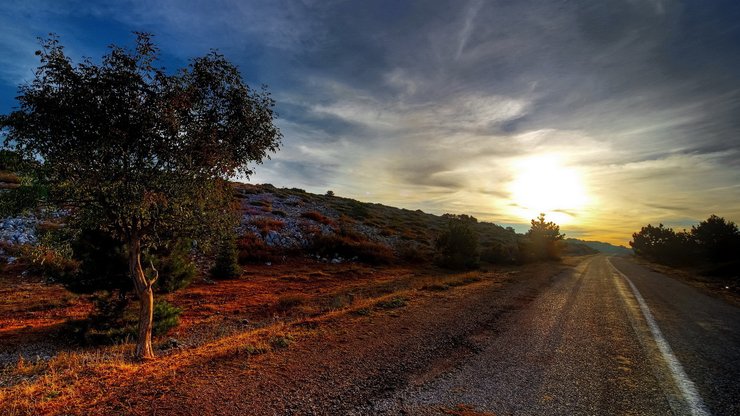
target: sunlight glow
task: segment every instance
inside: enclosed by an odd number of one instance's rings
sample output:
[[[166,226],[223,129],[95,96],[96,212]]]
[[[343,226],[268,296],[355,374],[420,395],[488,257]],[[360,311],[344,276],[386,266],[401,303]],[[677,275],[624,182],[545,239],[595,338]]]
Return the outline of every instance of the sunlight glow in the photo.
[[[547,155],[525,158],[514,164],[515,175],[509,186],[512,207],[515,215],[527,220],[535,218],[540,213],[545,213],[549,221],[553,221],[559,224],[573,223],[576,215],[588,204],[588,199],[581,175],[576,169],[564,166],[557,156]]]

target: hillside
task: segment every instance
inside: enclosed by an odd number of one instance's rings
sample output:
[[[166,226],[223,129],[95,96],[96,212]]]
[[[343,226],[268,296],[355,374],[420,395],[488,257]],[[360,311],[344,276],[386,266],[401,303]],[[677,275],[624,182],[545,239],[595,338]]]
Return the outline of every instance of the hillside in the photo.
[[[366,203],[337,196],[311,194],[300,189],[277,188],[271,185],[257,185],[234,183],[235,194],[239,198],[242,212],[242,244],[255,244],[254,248],[283,254],[298,251],[304,251],[329,261],[339,262],[346,259],[339,253],[331,253],[323,247],[316,247],[316,236],[333,236],[342,241],[333,240],[335,244],[354,242],[360,251],[364,249],[391,250],[387,253],[406,260],[425,260],[431,256],[435,237],[447,226],[450,215],[441,216],[373,203]],[[473,225],[479,236],[481,249],[483,253],[494,248],[508,252],[513,257],[516,250],[517,234],[493,223],[475,221]],[[369,243],[374,247],[362,247]]]
[[[571,238],[564,240],[569,243],[585,245],[597,251],[605,254],[620,255],[628,255],[632,254],[632,250],[628,248],[623,246],[619,246],[608,243],[597,241],[587,241]]]

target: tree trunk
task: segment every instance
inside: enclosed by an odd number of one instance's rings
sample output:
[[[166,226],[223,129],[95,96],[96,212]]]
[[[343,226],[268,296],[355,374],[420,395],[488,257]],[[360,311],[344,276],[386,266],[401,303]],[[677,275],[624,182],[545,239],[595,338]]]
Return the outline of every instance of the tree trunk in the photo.
[[[141,265],[141,242],[139,238],[133,237],[129,243],[129,269],[134,282],[134,286],[138,296],[140,304],[138,338],[135,353],[136,357],[142,359],[150,359],[154,358],[152,343],[153,310],[154,304],[152,285],[154,281],[147,278]]]

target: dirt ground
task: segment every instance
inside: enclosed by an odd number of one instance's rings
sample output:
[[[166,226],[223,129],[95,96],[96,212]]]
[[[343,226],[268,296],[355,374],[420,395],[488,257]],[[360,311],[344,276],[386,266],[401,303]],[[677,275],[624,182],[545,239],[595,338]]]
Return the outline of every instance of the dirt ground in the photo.
[[[401,385],[418,382],[456,364],[476,351],[476,338],[495,330],[497,320],[527,304],[553,276],[581,260],[572,258],[565,262],[515,267],[500,267],[455,274],[425,266],[398,266],[374,267],[350,263],[334,265],[304,260],[248,267],[241,279],[215,282],[203,280],[164,298],[183,309],[180,326],[156,342],[158,359],[141,364],[130,360],[131,344],[88,350],[56,341],[65,319],[82,317],[91,308],[85,297],[73,296],[60,287],[12,275],[13,269],[6,269],[0,283],[0,330],[3,334],[0,349],[6,357],[15,356],[13,364],[5,364],[0,375],[0,414],[226,414],[349,414],[368,400],[383,395]],[[453,409],[430,409],[430,413],[472,415],[479,414],[463,403]],[[34,361],[35,351],[43,351],[48,358]]]

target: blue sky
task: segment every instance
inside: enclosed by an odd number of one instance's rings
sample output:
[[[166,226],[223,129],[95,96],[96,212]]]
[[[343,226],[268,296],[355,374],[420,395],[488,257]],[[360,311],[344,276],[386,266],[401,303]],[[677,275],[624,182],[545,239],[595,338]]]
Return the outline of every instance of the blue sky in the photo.
[[[0,113],[11,111],[18,84],[32,79],[38,37],[57,32],[72,58],[99,58],[110,44],[131,44],[133,31],[151,31],[162,50],[162,65],[173,70],[216,47],[238,66],[250,85],[267,84],[276,99],[284,140],[282,150],[258,168],[250,180],[322,192],[332,188],[338,195],[437,213],[469,213],[481,219],[523,226],[540,209],[561,222],[567,235],[625,243],[642,224],[662,222],[682,229],[714,213],[740,221],[740,34],[740,1],[607,0],[603,1],[280,1],[206,1],[144,0],[100,2],[4,0],[0,10]]]

